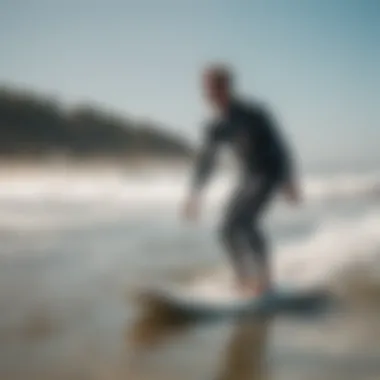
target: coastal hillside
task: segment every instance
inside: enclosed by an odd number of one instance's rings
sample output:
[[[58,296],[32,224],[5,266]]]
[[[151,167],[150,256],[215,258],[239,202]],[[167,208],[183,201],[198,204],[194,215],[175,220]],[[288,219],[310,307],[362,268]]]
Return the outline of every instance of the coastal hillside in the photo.
[[[187,141],[153,122],[137,122],[127,117],[117,114],[99,106],[80,104],[72,107],[68,107],[49,96],[44,96],[34,92],[22,91],[9,87],[0,87],[0,158],[47,158],[59,155],[69,158],[80,159],[103,158],[117,158],[130,159],[143,158],[186,159],[192,155],[192,150]]]

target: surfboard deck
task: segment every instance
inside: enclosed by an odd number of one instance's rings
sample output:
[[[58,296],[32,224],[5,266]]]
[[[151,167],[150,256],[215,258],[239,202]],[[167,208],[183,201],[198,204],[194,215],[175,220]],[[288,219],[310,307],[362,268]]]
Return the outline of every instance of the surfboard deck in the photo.
[[[318,304],[325,299],[325,294],[319,290],[311,291],[303,291],[282,287],[278,287],[270,292],[256,297],[243,297],[232,291],[226,292],[223,288],[218,291],[193,290],[193,288],[171,284],[158,286],[146,290],[141,293],[146,304],[154,303],[173,311],[192,318],[207,317],[216,317],[239,316],[262,313],[269,313],[279,311],[290,311],[305,310]]]

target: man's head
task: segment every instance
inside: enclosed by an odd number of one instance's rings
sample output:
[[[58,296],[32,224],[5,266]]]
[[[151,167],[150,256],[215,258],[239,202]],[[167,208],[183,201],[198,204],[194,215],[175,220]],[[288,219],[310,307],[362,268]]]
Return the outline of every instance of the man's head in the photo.
[[[203,84],[206,98],[211,104],[221,111],[225,110],[228,106],[232,96],[233,88],[233,74],[231,69],[225,65],[218,64],[214,64],[206,68],[203,75]]]

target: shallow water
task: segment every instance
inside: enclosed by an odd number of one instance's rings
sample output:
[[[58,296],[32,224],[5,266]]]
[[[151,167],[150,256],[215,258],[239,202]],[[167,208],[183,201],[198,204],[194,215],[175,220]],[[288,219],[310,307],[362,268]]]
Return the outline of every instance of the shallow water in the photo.
[[[277,281],[291,283],[297,286],[323,285],[337,295],[340,303],[334,308],[317,315],[287,315],[281,314],[242,321],[228,320],[211,323],[192,323],[158,312],[142,313],[130,296],[135,287],[148,281],[190,277],[207,269],[212,271],[225,261],[213,234],[218,212],[208,211],[200,226],[188,226],[178,223],[176,210],[153,192],[149,205],[128,204],[120,193],[117,199],[108,193],[90,201],[74,197],[72,190],[60,191],[59,197],[47,196],[46,183],[41,177],[32,179],[45,191],[34,196],[16,195],[3,186],[0,204],[2,212],[0,238],[0,378],[5,380],[86,379],[130,379],[134,380],[207,379],[213,380],[278,379],[358,379],[371,380],[380,378],[380,279],[379,262],[380,258],[379,207],[376,199],[354,196],[337,202],[326,199],[307,202],[300,211],[278,206],[267,222],[274,240],[273,264]]]

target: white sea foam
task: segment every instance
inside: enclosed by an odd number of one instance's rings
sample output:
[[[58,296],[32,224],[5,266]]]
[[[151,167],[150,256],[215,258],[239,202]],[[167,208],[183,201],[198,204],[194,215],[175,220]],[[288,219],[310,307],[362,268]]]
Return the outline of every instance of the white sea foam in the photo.
[[[134,176],[118,171],[103,173],[48,172],[36,174],[4,176],[0,177],[0,231],[8,230],[19,232],[28,231],[34,234],[36,230],[58,229],[92,223],[97,220],[107,221],[125,217],[131,209],[141,210],[163,205],[166,210],[182,198],[186,192],[187,179],[185,175],[156,173],[143,176]],[[341,219],[329,219],[331,215],[321,215],[320,228],[311,231],[309,235],[297,236],[296,240],[277,246],[274,263],[277,280],[292,285],[322,284],[335,278],[350,268],[355,268],[360,264],[369,266],[380,257],[380,213],[375,201],[373,210],[359,218]],[[325,176],[306,176],[304,182],[306,201],[310,203],[321,202],[344,196],[351,198],[374,196],[379,189],[380,177],[379,171],[369,173],[344,174]],[[208,194],[209,199],[215,202],[220,200],[234,182],[229,179],[220,177],[215,179]]]
[[[369,275],[375,275],[380,279],[380,272],[377,268],[380,257],[380,210],[354,220],[334,219],[324,222],[321,227],[308,236],[303,236],[285,245],[280,244],[276,247],[273,257],[273,265],[275,282],[281,286],[296,289],[313,289],[326,287],[339,290],[346,285],[347,274],[359,272]],[[226,289],[231,290],[233,277],[230,267],[223,266],[217,270],[204,273],[198,278],[193,279],[194,283],[188,290],[197,295],[209,294],[217,299],[230,296]]]
[[[102,201],[119,202],[136,206],[145,202],[154,203],[170,202],[182,198],[186,191],[189,180],[187,175],[175,173],[148,173],[144,175],[132,175],[118,171],[111,171],[104,173],[92,173],[56,172],[42,172],[38,174],[0,177],[0,200],[16,200],[86,202]],[[368,173],[343,173],[326,176],[305,176],[303,180],[302,185],[306,200],[313,201],[322,201],[332,199],[336,197],[354,197],[380,194],[380,172],[372,172]],[[234,181],[228,176],[219,176],[213,180],[209,193],[211,199],[219,200],[230,188]]]
[[[282,247],[278,247],[275,264],[277,274],[280,281],[307,284],[322,284],[336,280],[342,275],[353,268],[367,268],[378,262],[380,258],[380,210],[376,210],[357,219],[337,219],[325,220],[319,229],[315,230],[310,236],[306,236],[297,241]]]
[[[175,209],[188,191],[189,177],[183,173],[154,172],[136,175],[118,170],[98,172],[45,170],[39,172],[4,175],[0,176],[0,228],[6,227],[22,229],[55,228],[62,226],[73,226],[98,220],[106,220],[125,215],[132,215],[131,211],[143,211],[150,212],[158,207],[168,212]],[[380,177],[379,171],[370,173],[342,174],[327,176],[305,176],[303,186],[306,203],[324,202],[339,197],[354,198],[377,196],[379,191]],[[212,207],[220,203],[228,193],[234,182],[231,178],[219,176],[213,180],[207,195],[207,206]]]

